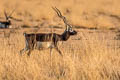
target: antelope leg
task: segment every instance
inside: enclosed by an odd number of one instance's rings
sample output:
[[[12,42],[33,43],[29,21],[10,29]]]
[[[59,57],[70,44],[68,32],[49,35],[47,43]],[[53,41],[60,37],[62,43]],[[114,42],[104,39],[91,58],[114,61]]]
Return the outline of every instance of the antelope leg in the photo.
[[[29,52],[27,54],[29,57],[31,53],[31,50],[29,50]]]
[[[57,50],[61,56],[63,56],[62,53],[58,48],[59,47],[55,47],[56,51]]]
[[[24,53],[25,51],[30,50],[26,47],[24,48],[21,50],[20,49],[20,54]]]

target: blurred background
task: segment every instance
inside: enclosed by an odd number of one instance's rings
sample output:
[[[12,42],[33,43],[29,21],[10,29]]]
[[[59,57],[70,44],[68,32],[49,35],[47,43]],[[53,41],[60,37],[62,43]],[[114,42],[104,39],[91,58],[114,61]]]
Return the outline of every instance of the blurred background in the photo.
[[[120,0],[85,0],[68,0],[70,1],[64,0],[0,0],[0,17],[4,17],[4,11],[5,9],[8,14],[14,9],[16,10],[12,16],[16,18],[22,19],[23,21],[22,23],[26,24],[31,25],[31,21],[33,25],[38,25],[43,23],[41,22],[45,22],[48,24],[56,24],[57,21],[59,21],[58,18],[56,18],[57,15],[56,14],[51,7],[52,7],[56,6],[67,18],[70,23],[76,26],[92,27],[99,28],[108,28],[106,29],[113,28],[119,28],[120,24],[120,5],[119,7]]]

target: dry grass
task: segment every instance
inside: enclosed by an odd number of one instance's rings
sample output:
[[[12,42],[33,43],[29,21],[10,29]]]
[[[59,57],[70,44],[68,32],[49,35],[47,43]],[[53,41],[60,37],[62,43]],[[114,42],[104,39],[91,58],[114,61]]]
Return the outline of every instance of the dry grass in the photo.
[[[114,38],[116,35],[115,31],[111,31],[106,29],[119,29],[120,23],[120,4],[119,6],[120,0],[69,0],[69,2],[66,0],[11,0],[0,0],[0,17],[4,17],[3,11],[5,10],[9,13],[16,7],[15,13],[12,16],[16,18],[24,20],[21,22],[17,22],[12,20],[12,24],[14,29],[10,29],[0,30],[0,80],[120,80],[120,58],[119,40],[115,40]],[[27,56],[27,54],[20,55],[19,52],[25,46],[24,43],[24,39],[23,32],[55,32],[59,33],[63,32],[63,26],[62,28],[60,27],[64,25],[63,24],[62,20],[57,17],[56,13],[52,10],[51,6],[55,6],[60,9],[62,13],[66,16],[70,23],[76,26],[79,35],[71,37],[68,41],[64,42],[61,42],[64,44],[60,44],[59,47],[63,54],[63,57],[60,56],[57,51],[53,50],[52,59],[50,57],[49,50],[44,50],[40,51],[36,50],[32,51],[32,53],[30,57]],[[52,26],[54,25],[56,27],[60,26],[59,30],[58,28],[52,30],[45,27]],[[91,28],[99,28],[104,30],[87,30]],[[37,29],[29,28],[30,27],[35,27],[37,26],[41,29],[35,28]],[[81,27],[87,27],[87,29],[78,29]],[[5,35],[5,37],[4,38],[3,31]],[[25,27],[27,28],[22,28]],[[9,34],[10,31],[10,36]]]
[[[24,38],[22,33],[22,30],[15,30],[13,34],[12,32],[10,38],[1,38],[0,41],[1,46],[0,47],[0,80],[119,80],[120,78],[120,71],[119,65],[120,67],[120,61],[119,56],[120,58],[119,49],[116,48],[118,43],[115,39],[114,41],[115,32],[110,31],[94,30],[77,30],[79,35],[71,37],[67,42],[63,42],[59,47],[62,52],[64,56],[62,57],[59,55],[57,51],[53,50],[52,59],[50,57],[49,50],[44,50],[40,51],[36,50],[32,51],[30,58],[29,56],[28,58],[27,54],[20,55],[19,52],[24,46]],[[63,32],[63,30],[59,30],[55,29],[57,33],[58,32]],[[80,38],[82,40],[77,40]]]

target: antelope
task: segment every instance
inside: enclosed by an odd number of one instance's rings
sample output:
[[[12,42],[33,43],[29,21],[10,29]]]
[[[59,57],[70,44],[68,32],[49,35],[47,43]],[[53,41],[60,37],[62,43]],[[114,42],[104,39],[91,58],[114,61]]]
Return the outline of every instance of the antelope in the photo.
[[[50,56],[53,48],[57,50],[62,57],[63,55],[61,51],[60,51],[57,45],[58,41],[67,41],[70,37],[70,36],[78,34],[77,33],[77,31],[73,30],[71,25],[67,23],[66,17],[65,17],[61,14],[60,10],[59,10],[55,7],[56,8],[52,7],[55,12],[57,13],[58,17],[60,17],[63,21],[66,27],[65,31],[61,34],[53,33],[28,33],[30,34],[24,33],[25,41],[25,48],[24,48],[21,50],[20,51],[21,54],[25,52],[26,51],[28,51],[28,56],[30,56],[31,51],[34,49],[38,49],[38,50],[46,48],[49,48],[50,50]]]
[[[11,23],[11,20],[10,19],[16,20],[17,21],[21,21],[10,16],[13,14],[13,13],[15,9],[9,14],[9,17],[7,14],[5,10],[4,9],[4,13],[6,21],[0,21],[0,28],[12,28],[10,27]]]

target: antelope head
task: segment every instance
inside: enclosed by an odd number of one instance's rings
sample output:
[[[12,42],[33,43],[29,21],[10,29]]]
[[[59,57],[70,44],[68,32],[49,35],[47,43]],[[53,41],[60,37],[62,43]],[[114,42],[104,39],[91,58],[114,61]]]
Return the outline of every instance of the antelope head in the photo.
[[[66,17],[61,14],[60,10],[55,7],[56,8],[52,7],[53,9],[57,14],[63,21],[66,27],[66,30],[65,31],[71,35],[76,35],[77,33],[78,32],[72,29],[72,25],[71,25],[67,22]]]
[[[22,21],[22,20],[14,18],[15,17],[12,17],[13,12],[14,14],[15,8],[8,16],[6,12],[4,9],[4,13],[6,21],[6,25],[11,25],[11,19],[18,21]]]

